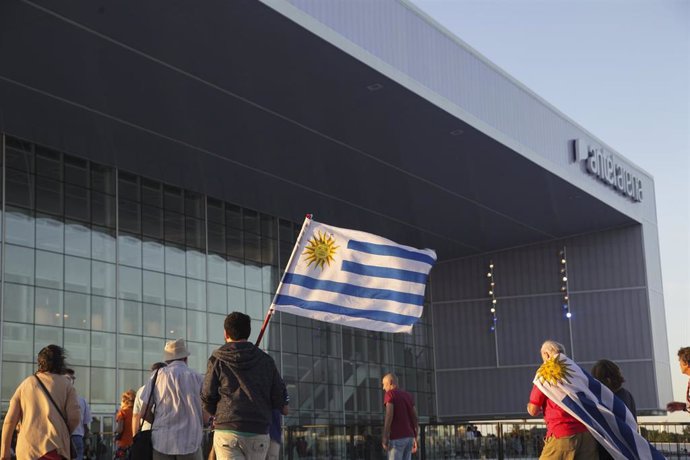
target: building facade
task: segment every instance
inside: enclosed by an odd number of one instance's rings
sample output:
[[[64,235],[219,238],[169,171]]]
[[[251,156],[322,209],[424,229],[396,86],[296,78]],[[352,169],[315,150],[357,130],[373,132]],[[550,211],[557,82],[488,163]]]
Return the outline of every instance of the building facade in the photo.
[[[585,367],[603,357],[619,361],[642,413],[658,413],[671,395],[658,243],[653,178],[446,31],[406,1],[240,0],[193,6],[178,1],[145,6],[130,0],[96,6],[85,0],[62,5],[40,0],[9,0],[0,5],[0,131],[2,135],[2,402],[6,405],[16,384],[33,369],[36,351],[49,342],[65,346],[78,375],[77,386],[100,414],[112,413],[120,391],[140,386],[151,363],[159,360],[165,339],[184,337],[192,350],[191,365],[202,373],[209,353],[222,342],[222,319],[230,311],[244,311],[252,317],[255,338],[306,212],[329,224],[368,231],[411,246],[435,248],[440,259],[431,276],[424,315],[411,336],[373,333],[282,314],[274,316],[262,345],[277,361],[291,393],[293,410],[288,425],[374,423],[382,421],[380,377],[394,370],[415,396],[422,420],[461,420],[523,416],[541,341],[556,338]]]

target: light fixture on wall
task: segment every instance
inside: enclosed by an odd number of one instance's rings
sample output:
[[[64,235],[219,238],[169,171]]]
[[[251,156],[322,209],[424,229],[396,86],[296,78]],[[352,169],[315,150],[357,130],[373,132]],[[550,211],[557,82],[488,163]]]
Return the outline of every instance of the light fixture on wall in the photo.
[[[564,317],[569,320],[572,318],[572,313],[570,309],[570,297],[569,293],[568,270],[566,249],[565,245],[559,252],[560,264],[560,269],[559,273],[561,288],[560,286],[561,296],[561,304],[563,311]]]
[[[488,292],[490,303],[490,310],[491,318],[490,331],[495,333],[497,321],[497,302],[495,292],[496,285],[495,281],[494,270],[494,265],[492,259],[489,264],[489,268],[487,273],[488,283]]]

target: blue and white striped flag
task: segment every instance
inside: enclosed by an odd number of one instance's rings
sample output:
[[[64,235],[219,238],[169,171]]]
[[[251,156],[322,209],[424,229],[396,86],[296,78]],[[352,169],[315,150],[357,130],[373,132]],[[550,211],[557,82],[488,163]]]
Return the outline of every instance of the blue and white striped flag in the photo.
[[[289,265],[271,307],[276,310],[328,322],[370,330],[389,332],[411,332],[413,324],[422,316],[425,289],[429,272],[436,260],[435,251],[428,249],[421,250],[398,244],[384,238],[364,232],[328,226],[307,218]]]
[[[612,393],[610,389],[590,375],[564,354],[558,354],[543,364],[536,373],[534,383],[547,397],[585,425],[599,443],[603,445],[614,459],[663,459],[666,458],[638,433],[636,420],[623,402]]]

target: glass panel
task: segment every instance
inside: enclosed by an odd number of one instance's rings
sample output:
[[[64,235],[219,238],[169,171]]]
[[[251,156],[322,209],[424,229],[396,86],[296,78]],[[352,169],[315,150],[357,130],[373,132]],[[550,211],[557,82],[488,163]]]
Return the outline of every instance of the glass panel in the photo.
[[[199,310],[206,310],[206,283],[202,281],[190,279],[187,279],[187,308]]]
[[[5,281],[12,281],[24,284],[34,284],[34,250],[17,246],[5,245]]]
[[[90,329],[90,307],[89,309],[90,296],[76,293],[65,292],[64,297],[64,325],[67,327],[82,329]]]
[[[261,235],[270,238],[277,238],[277,222],[276,218],[265,214],[260,214]]]
[[[116,324],[116,303],[115,299],[100,297],[96,296],[92,296],[91,303],[92,314],[91,319],[91,328],[95,330],[114,332]]]
[[[34,314],[34,287],[9,283],[5,283],[4,288],[4,321],[33,323]]]
[[[273,293],[277,289],[279,276],[277,268],[273,266],[261,266],[262,272],[262,291],[267,292]]]
[[[196,250],[191,249],[186,251],[186,273],[188,277],[205,280],[206,276],[206,258],[204,254]]]
[[[144,235],[162,239],[164,236],[164,217],[163,210],[160,208],[144,205],[142,208],[142,231]]]
[[[118,256],[120,264],[122,264],[134,267],[141,267],[142,259],[142,246],[141,241],[139,238],[125,234],[121,234],[118,238],[119,249]]]
[[[28,376],[34,372],[34,363],[29,363],[2,362],[3,371],[1,375],[2,380],[1,395],[3,401],[9,400],[13,395],[20,383]]]
[[[57,181],[41,177],[37,177],[36,180],[36,209],[40,211],[52,214],[61,215],[63,214],[63,184]]]
[[[157,182],[147,179],[141,177],[141,188],[142,202],[146,204],[152,205],[160,208],[163,204],[161,184]]]
[[[208,280],[213,282],[225,284],[227,281],[227,263],[224,257],[214,254],[210,254],[207,256],[208,264]]]
[[[190,352],[189,363],[189,367],[202,374],[206,372],[208,360],[207,349],[207,345],[204,343],[200,343],[188,342],[188,347]]]
[[[161,362],[163,357],[163,351],[165,343],[164,339],[153,338],[149,337],[143,337],[143,361],[144,367],[150,369],[151,365],[158,362]]]
[[[14,243],[25,246],[34,247],[35,243],[35,224],[32,212],[13,208],[7,208],[5,221],[6,229],[5,241],[9,243]]]
[[[217,223],[224,224],[225,220],[224,211],[224,206],[222,201],[207,197],[207,203],[208,221]]]
[[[116,206],[114,197],[112,196],[96,192],[91,192],[91,214],[92,222],[98,225],[114,229],[116,220],[115,216]]]
[[[208,342],[215,345],[216,348],[224,344],[224,322],[227,315],[222,315],[212,314],[208,313],[207,316],[207,334]]]
[[[56,325],[62,325],[63,315],[63,292],[57,290],[42,288],[36,288],[35,293],[35,321],[37,324]]]
[[[187,217],[185,221],[185,229],[186,245],[200,249],[205,248],[205,230],[204,221],[188,217]]]
[[[136,370],[130,369],[119,369],[118,372],[118,380],[119,384],[118,388],[128,389],[132,389],[136,392],[143,382],[142,377],[142,371],[137,369]]]
[[[185,207],[184,211],[186,215],[201,219],[205,219],[205,202],[204,195],[197,193],[189,191],[185,191]]]
[[[83,187],[87,187],[89,183],[88,176],[88,161],[66,155],[64,157],[64,178],[65,182]]]
[[[64,248],[64,224],[60,220],[47,216],[39,215],[36,219],[36,247],[42,249],[60,252],[63,252]]]
[[[205,342],[207,341],[207,331],[206,316],[205,312],[200,312],[188,310],[187,313],[187,339],[192,341]]]
[[[119,367],[135,369],[142,369],[142,337],[139,336],[123,335],[118,336],[118,350],[117,354]]]
[[[246,208],[242,210],[243,212],[243,223],[245,232],[250,232],[256,234],[260,234],[260,225],[258,212]]]
[[[33,147],[31,143],[8,137],[6,140],[6,146],[5,159],[7,167],[28,172],[34,172],[34,160]]]
[[[161,305],[143,304],[143,335],[149,337],[164,337],[164,309]]]
[[[97,164],[91,163],[91,188],[111,195],[115,193],[115,172],[113,168]]]
[[[34,358],[33,351],[33,325],[29,324],[20,324],[5,322],[2,329],[3,333],[3,351],[2,355],[4,360],[26,361],[33,362]]]
[[[118,207],[119,215],[119,225],[122,230],[134,233],[140,233],[142,229],[141,220],[141,213],[140,204],[131,201],[120,199]]]
[[[92,237],[93,258],[109,262],[115,262],[116,256],[116,246],[115,231],[99,227],[93,227]]]
[[[144,240],[142,245],[143,259],[143,267],[146,269],[164,272],[165,249],[164,245],[158,241],[150,240]]]
[[[260,267],[247,262],[245,266],[245,284],[248,289],[261,290],[262,288],[262,272]]]
[[[46,287],[61,289],[63,288],[63,255],[39,250],[36,253],[36,277],[35,279],[36,285]]]
[[[184,203],[183,194],[182,190],[176,187],[166,185],[163,187],[164,191],[164,199],[165,209],[171,211],[182,214],[184,211]]]
[[[166,305],[184,307],[186,302],[186,285],[185,278],[171,275],[165,275]]]
[[[185,319],[185,310],[176,308],[166,308],[166,336],[171,339],[175,339],[183,336],[186,330]]]
[[[173,245],[166,245],[165,250],[165,272],[167,273],[184,276],[186,272],[185,267],[185,261],[186,255],[184,249]]]
[[[209,251],[225,254],[226,252],[225,227],[221,224],[213,222],[207,222],[208,242],[208,247]]]
[[[65,289],[78,292],[89,293],[90,289],[91,281],[90,277],[91,273],[91,265],[90,260],[76,257],[65,256]]]
[[[118,175],[118,193],[119,197],[136,202],[140,201],[139,185],[138,176],[128,173],[119,170]]]
[[[90,393],[91,397],[90,404],[112,404],[113,402],[118,400],[115,389],[116,383],[115,369],[90,368],[91,391]],[[112,347],[114,350],[115,344],[113,343]],[[100,361],[98,361],[92,358],[96,363]]]
[[[55,344],[63,347],[63,329],[59,327],[37,326],[34,329],[35,336],[34,343],[34,356],[37,356],[38,352],[44,347],[49,344]]]
[[[33,208],[35,195],[34,192],[34,186],[35,180],[34,175],[14,170],[8,168],[6,171],[6,201],[8,204],[12,204],[29,208]]]
[[[112,264],[93,260],[92,263],[92,293],[95,294],[110,297],[116,297],[116,266]]]
[[[244,264],[238,260],[229,259],[227,262],[227,273],[228,277],[227,282],[228,284],[241,287],[245,287],[245,277]]]
[[[118,303],[118,318],[119,332],[127,334],[141,334],[142,316],[142,307],[141,303],[127,300],[120,300]]]
[[[208,283],[208,297],[207,302],[208,310],[219,313],[227,313],[227,289],[225,285],[218,284],[212,283]]]
[[[62,175],[61,154],[57,152],[44,147],[36,146],[35,162],[36,174],[58,180],[62,180]]]
[[[91,232],[87,225],[76,223],[67,223],[65,226],[65,253],[67,254],[85,257],[91,257]]]
[[[228,295],[228,312],[232,312],[236,311],[244,313],[246,310],[245,292],[244,289],[229,286],[227,289]]]
[[[172,212],[166,210],[165,213],[165,224],[164,222],[165,230],[164,235],[166,240],[180,244],[185,244],[185,220],[183,215],[178,213]]]
[[[91,218],[90,193],[89,189],[67,184],[65,186],[65,216],[72,219],[88,222]]]
[[[227,254],[233,257],[240,259],[244,257],[243,235],[241,231],[227,226],[226,231],[226,246]]]
[[[116,335],[109,333],[91,331],[91,359],[94,364],[111,367],[115,367],[115,360],[116,348],[115,339]]]
[[[154,272],[143,270],[143,301],[156,304],[165,304],[165,281],[164,274],[158,272]]]
[[[119,297],[125,299],[140,301],[142,300],[142,271],[138,269],[121,266],[119,268]]]
[[[245,294],[246,294],[246,312],[252,319],[256,320],[263,319],[263,313],[262,296],[260,292],[249,290],[247,290]]]
[[[65,329],[64,334],[64,348],[69,352],[69,365],[81,365],[88,366],[90,363],[90,332],[88,331]]]
[[[244,240],[244,256],[246,260],[257,262],[261,262],[261,239],[259,235],[251,233],[245,232],[243,236]]]

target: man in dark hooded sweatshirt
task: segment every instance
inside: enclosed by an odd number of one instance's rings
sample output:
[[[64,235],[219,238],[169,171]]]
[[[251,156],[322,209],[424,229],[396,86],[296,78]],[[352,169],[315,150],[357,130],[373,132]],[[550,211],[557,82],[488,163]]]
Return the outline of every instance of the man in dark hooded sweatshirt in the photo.
[[[214,351],[208,361],[207,371],[201,391],[201,397],[204,409],[215,417],[214,425],[215,429],[213,446],[218,460],[264,460],[270,441],[268,433],[273,409],[282,409],[285,402],[284,398],[285,386],[272,358],[247,340],[251,332],[251,318],[244,313],[234,312],[227,316],[224,323],[226,344]]]

